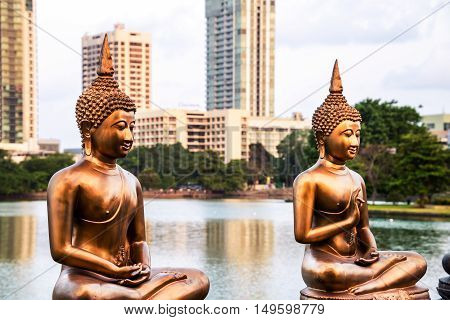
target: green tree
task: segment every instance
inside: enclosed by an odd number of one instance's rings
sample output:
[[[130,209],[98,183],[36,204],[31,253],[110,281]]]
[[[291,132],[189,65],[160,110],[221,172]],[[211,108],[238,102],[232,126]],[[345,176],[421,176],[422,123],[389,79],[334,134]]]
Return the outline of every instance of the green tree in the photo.
[[[58,153],[44,157],[40,157],[34,156],[29,159],[25,160],[20,163],[20,166],[30,173],[40,172],[40,174],[36,174],[35,177],[39,177],[39,181],[35,186],[41,190],[45,190],[49,180],[56,172],[74,163],[73,156],[70,154],[62,153]]]
[[[170,175],[166,175],[162,177],[161,178],[161,188],[165,190],[172,188],[175,188],[176,184],[176,180],[175,180],[174,176]]]
[[[358,157],[349,163],[349,167],[360,173],[366,181],[367,191],[370,198],[374,201],[380,194],[393,199],[400,199],[399,193],[389,186],[395,185],[395,175],[396,165],[393,154],[404,135],[421,132],[424,131],[420,124],[421,117],[415,108],[408,106],[398,106],[396,101],[382,101],[379,99],[366,99],[354,105],[361,114],[363,120],[362,123],[360,151]]]
[[[0,150],[0,175],[1,179],[0,188],[0,195],[10,195],[26,193],[31,191],[30,185],[31,179],[32,181],[30,174],[19,165],[11,160],[6,151]]]
[[[369,144],[360,150],[359,155],[353,160],[347,163],[350,168],[359,173],[360,173],[366,182],[367,193],[372,201],[376,200],[379,194],[387,195],[389,192],[388,186],[392,177],[392,173],[395,167],[395,162],[393,153],[394,149],[390,148],[382,144]]]
[[[250,155],[248,163],[242,165],[247,173],[247,181],[251,184],[255,184],[258,182],[265,182],[266,177],[273,177],[275,174],[275,167],[277,163],[277,158],[267,151],[261,143],[256,143],[249,146]]]
[[[415,108],[408,106],[398,106],[396,100],[388,101],[382,101],[379,99],[370,99],[368,98],[356,104],[355,107],[361,114],[362,120],[361,148],[364,148],[367,144],[386,145],[389,147],[396,146],[403,135],[415,132],[420,131],[420,125],[421,117]]]
[[[156,173],[153,169],[149,168],[146,168],[140,173],[138,177],[143,189],[146,190],[153,189],[157,189],[161,187],[161,179],[158,173]]]
[[[194,154],[183,148],[181,144],[177,143],[178,144],[169,145],[157,144],[149,148],[147,147],[138,147],[132,150],[127,157],[118,161],[119,164],[125,169],[137,176],[144,170],[147,168],[151,168],[161,176],[159,177],[173,176],[176,181],[184,179],[192,173],[194,169]],[[184,184],[187,181],[183,181]]]
[[[435,136],[432,135],[425,129],[416,133],[412,133],[401,136],[395,156],[396,164],[394,174],[395,180],[392,181],[390,186],[392,194],[400,194],[403,196],[419,196],[418,204],[422,206],[427,202],[431,200],[432,195],[438,193],[449,190],[450,178],[450,171],[448,167],[450,159],[450,150],[444,149]]]
[[[284,183],[288,186],[291,186],[296,176],[311,166],[317,161],[318,155],[316,150],[314,136],[312,130],[297,130],[299,131],[294,131],[283,139],[277,147],[279,158],[277,169],[278,173],[277,180]]]
[[[48,173],[41,171],[35,171],[29,173],[30,179],[29,185],[31,190],[36,191],[46,191],[48,186],[49,179],[48,177]]]
[[[245,186],[246,182],[246,175],[244,171],[245,165],[243,161],[239,160],[231,160],[226,166],[225,177],[224,175],[225,182],[225,186],[224,191],[228,192],[233,191],[239,190],[243,190]]]

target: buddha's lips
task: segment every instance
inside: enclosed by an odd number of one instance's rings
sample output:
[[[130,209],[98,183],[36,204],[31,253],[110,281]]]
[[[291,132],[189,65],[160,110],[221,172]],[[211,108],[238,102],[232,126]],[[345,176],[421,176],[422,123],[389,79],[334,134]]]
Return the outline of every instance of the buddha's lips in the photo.
[[[124,151],[129,151],[131,149],[132,145],[132,143],[125,143],[121,145],[122,149],[126,150]]]
[[[349,148],[350,153],[356,154],[358,149],[359,148]]]

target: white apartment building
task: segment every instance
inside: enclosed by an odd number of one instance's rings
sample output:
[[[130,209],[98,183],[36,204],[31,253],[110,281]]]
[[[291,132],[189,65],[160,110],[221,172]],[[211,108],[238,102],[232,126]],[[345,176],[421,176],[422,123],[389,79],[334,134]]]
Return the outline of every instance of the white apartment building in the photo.
[[[168,109],[151,111],[139,110],[136,115],[135,145],[151,147],[158,143],[165,144],[172,144],[179,142],[187,149],[193,152],[211,150],[218,152],[225,162],[237,159],[249,160],[249,145],[260,142],[272,155],[278,156],[276,148],[283,138],[295,130],[309,128],[309,125],[297,112],[293,118],[255,117],[250,117],[246,111],[233,109],[202,111],[200,110]]]
[[[37,107],[36,58],[35,11],[35,0],[1,0],[0,5],[0,29],[1,33],[0,54],[0,149],[7,150],[14,154],[19,153],[28,154],[38,150],[37,139],[38,128]]]
[[[261,143],[268,152],[277,157],[279,156],[277,149],[277,147],[285,137],[294,131],[304,129],[309,129],[310,125],[302,116],[300,112],[294,112],[292,118],[262,117],[250,117],[248,125],[248,138],[249,144]]]
[[[151,38],[150,33],[130,31],[126,30],[123,24],[116,24],[113,31],[107,32],[115,73],[114,77],[119,83],[120,88],[135,101],[136,105],[139,109],[150,109],[151,103]],[[85,90],[97,76],[98,61],[104,36],[104,32],[94,35],[85,34],[82,38],[82,80],[83,90]]]
[[[216,110],[210,111],[175,109],[169,109],[165,110],[155,110],[153,111],[139,110],[136,115],[135,145],[140,146],[145,146],[150,147],[159,143],[164,144],[173,144],[180,141],[182,146],[192,152],[211,150],[217,151],[226,161],[248,157],[246,134],[241,132],[246,131],[246,118],[240,110]]]
[[[450,148],[450,114],[444,112],[440,114],[426,115],[422,115],[422,122],[428,129],[432,134],[436,136],[443,145]]]

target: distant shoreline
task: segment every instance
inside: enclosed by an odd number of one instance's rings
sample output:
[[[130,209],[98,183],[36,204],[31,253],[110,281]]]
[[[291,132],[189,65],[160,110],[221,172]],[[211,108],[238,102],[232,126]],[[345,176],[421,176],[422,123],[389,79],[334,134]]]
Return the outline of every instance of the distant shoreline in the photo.
[[[243,199],[254,200],[273,199],[284,200],[287,202],[292,202],[292,188],[285,188],[283,189],[271,189],[259,190],[239,191],[227,193],[215,193],[207,191],[189,191],[185,190],[181,191],[165,191],[151,190],[143,192],[144,198],[165,199],[199,199],[203,200],[214,199]],[[439,218],[450,219],[450,206],[429,206],[425,208],[419,208],[407,206],[381,205],[369,205],[369,213],[371,217],[400,218],[398,217]],[[47,199],[47,192],[36,192],[27,194],[4,196],[0,196],[0,202],[11,201],[42,201]]]
[[[274,199],[287,200],[292,199],[292,188],[287,188],[283,189],[272,189],[260,190],[238,191],[226,193],[216,193],[208,191],[189,191],[185,190],[181,191],[178,190],[170,191],[148,190],[143,192],[143,197],[146,198],[171,199],[189,198],[196,199],[213,199],[232,198],[257,199]],[[47,192],[36,192],[34,193],[16,195],[7,195],[0,196],[0,201],[26,201],[47,200]]]
[[[427,218],[432,217],[439,218],[443,218],[450,219],[450,206],[428,206],[424,208],[408,207],[403,206],[385,205],[369,205],[369,212],[370,216],[377,217],[401,217],[406,215],[410,217]]]

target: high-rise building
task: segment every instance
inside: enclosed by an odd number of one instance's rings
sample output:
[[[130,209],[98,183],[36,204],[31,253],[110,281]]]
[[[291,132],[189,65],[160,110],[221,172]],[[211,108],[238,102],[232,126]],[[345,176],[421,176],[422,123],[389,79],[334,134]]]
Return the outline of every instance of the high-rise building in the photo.
[[[37,149],[37,134],[38,130],[37,113],[36,59],[35,20],[35,0],[1,0],[0,5],[0,124],[0,149],[23,152],[29,152]]]
[[[150,109],[151,103],[151,42],[150,33],[144,32],[126,31],[123,24],[116,24],[113,31],[107,32],[115,73],[114,77],[119,83],[120,88],[135,101],[136,105],[139,109]],[[82,38],[82,80],[83,90],[86,89],[97,76],[98,61],[104,36],[104,32],[99,34],[93,35],[85,34]]]
[[[207,61],[206,99],[207,109],[227,109],[232,108],[247,111],[252,116],[270,117],[274,115],[274,64],[275,0],[206,0],[207,39],[206,43]]]

